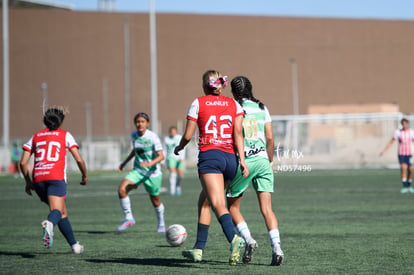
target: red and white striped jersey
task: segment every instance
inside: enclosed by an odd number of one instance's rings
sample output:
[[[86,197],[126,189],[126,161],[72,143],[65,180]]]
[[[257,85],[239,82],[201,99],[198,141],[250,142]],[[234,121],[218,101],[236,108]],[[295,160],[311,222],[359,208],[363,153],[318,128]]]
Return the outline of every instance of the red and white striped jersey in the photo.
[[[393,139],[398,141],[398,154],[407,156],[408,155],[412,155],[411,145],[411,141],[414,141],[414,130],[410,129],[397,129],[395,132]]]
[[[52,131],[46,128],[33,135],[31,139],[23,145],[23,149],[34,155],[33,183],[44,181],[53,180],[66,180],[66,150],[75,147],[79,147],[72,135],[69,132],[59,129]]]
[[[243,110],[239,104],[234,99],[221,95],[205,95],[194,100],[190,107],[186,118],[197,122],[199,130],[199,147],[200,151],[206,151],[211,149],[215,149],[234,154],[235,152],[233,144],[233,129],[235,117],[244,114]]]

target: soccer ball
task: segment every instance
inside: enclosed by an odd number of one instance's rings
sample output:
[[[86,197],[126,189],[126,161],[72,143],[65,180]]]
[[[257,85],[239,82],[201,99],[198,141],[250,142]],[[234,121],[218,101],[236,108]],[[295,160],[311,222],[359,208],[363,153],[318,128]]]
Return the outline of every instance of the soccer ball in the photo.
[[[172,246],[181,246],[185,241],[187,237],[187,233],[185,227],[179,224],[174,224],[170,226],[169,226],[166,231],[166,239],[168,243]]]

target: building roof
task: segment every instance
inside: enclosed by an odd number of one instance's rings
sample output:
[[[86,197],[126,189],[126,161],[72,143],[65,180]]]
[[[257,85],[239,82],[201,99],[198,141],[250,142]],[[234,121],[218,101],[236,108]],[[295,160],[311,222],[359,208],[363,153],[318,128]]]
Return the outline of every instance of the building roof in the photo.
[[[56,2],[52,1],[36,0],[8,0],[9,8],[33,8],[54,9],[73,10],[73,6],[71,5],[63,4]],[[3,1],[4,0],[0,0],[1,5]]]

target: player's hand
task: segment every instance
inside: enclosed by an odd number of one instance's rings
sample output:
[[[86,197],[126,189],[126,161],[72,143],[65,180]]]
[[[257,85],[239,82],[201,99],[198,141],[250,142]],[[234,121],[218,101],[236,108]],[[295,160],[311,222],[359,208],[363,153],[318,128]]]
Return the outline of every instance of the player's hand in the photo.
[[[246,178],[249,176],[249,171],[245,163],[240,163],[240,166],[242,174],[243,177]]]
[[[141,162],[140,165],[141,167],[145,168],[153,166],[153,164],[152,166],[150,162],[143,161],[145,162]]]
[[[83,186],[87,184],[88,180],[88,177],[86,176],[82,176],[82,181],[81,179],[80,185],[84,185]]]
[[[30,181],[30,183],[26,183],[25,191],[28,195],[32,196],[32,194],[31,190],[33,190],[33,185]]]
[[[175,155],[179,155],[179,153],[183,148],[179,146],[177,146],[176,148],[175,146],[174,153]]]
[[[379,156],[380,155],[381,158],[383,156],[384,152],[380,152]]]
[[[121,172],[122,172],[124,165],[122,164],[120,164],[118,168],[118,171]]]

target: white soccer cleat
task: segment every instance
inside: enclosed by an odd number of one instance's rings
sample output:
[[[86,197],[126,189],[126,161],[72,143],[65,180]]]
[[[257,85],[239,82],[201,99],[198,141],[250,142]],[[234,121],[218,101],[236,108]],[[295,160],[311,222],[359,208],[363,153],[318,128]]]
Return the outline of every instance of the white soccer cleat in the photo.
[[[257,242],[253,239],[252,238],[248,244],[246,244],[245,249],[242,260],[243,260],[243,263],[248,263],[252,260],[253,254],[256,250],[258,247],[258,246]]]
[[[79,254],[83,253],[84,250],[84,246],[82,245],[78,242],[72,245],[72,252],[75,254]]]
[[[47,248],[48,248],[52,247],[53,243],[53,225],[50,221],[46,220],[45,220],[40,224],[42,225],[43,233],[43,245]]]
[[[284,254],[282,250],[281,249],[280,245],[277,245],[277,246],[273,248],[272,253],[272,260],[271,265],[274,266],[278,266],[282,265],[283,260],[284,258]]]

